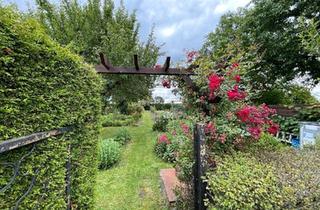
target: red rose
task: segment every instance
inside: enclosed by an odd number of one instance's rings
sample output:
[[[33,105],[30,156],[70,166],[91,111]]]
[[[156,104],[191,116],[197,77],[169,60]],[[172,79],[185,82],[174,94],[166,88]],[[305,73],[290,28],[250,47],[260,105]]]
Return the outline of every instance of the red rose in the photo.
[[[183,123],[182,122],[181,127],[183,131],[185,135],[186,133],[186,135],[189,134],[189,126]]]
[[[236,84],[233,89],[228,91],[227,92],[228,99],[231,101],[235,101],[244,99],[246,97],[246,93],[244,91],[240,91],[239,92],[238,87]]]
[[[213,74],[209,76],[209,90],[212,92],[220,88],[221,84],[224,79],[225,78],[221,77],[217,76],[219,75]]]
[[[207,134],[211,134],[215,133],[216,129],[213,123],[211,122],[209,122],[209,123],[205,125],[204,130],[205,133]]]
[[[242,80],[241,79],[240,75],[236,75],[234,78],[237,83],[238,83]]]
[[[248,127],[248,131],[254,139],[259,139],[261,135],[262,131],[263,130],[259,127]]]
[[[249,119],[251,110],[249,106],[248,106],[246,107],[245,107],[240,110],[236,113],[237,117],[242,121],[240,122],[244,122],[244,123],[248,121]]]
[[[269,128],[268,127],[268,132],[271,134],[276,135],[279,130],[279,125],[275,123],[271,122],[271,124]]]
[[[170,144],[170,140],[168,138],[166,134],[162,134],[158,139],[158,143],[163,143]]]

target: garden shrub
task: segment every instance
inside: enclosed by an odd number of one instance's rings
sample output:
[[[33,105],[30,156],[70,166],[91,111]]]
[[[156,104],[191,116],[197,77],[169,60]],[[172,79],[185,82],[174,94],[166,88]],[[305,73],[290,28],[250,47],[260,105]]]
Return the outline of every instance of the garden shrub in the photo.
[[[295,115],[290,117],[278,116],[274,116],[274,121],[278,123],[279,124],[281,129],[279,130],[286,132],[296,134],[298,134],[300,129],[299,125],[299,121],[307,121],[320,122],[320,104],[314,105],[307,107],[302,106],[293,108],[299,112]]]
[[[180,104],[163,103],[162,103],[153,103],[149,105],[152,107],[153,107],[158,111],[167,111],[172,109],[176,109],[180,110],[182,109],[182,105]]]
[[[273,169],[265,164],[260,163],[251,158],[239,154],[232,157],[233,156],[228,156],[223,159],[221,164],[212,172],[208,173],[206,181],[208,185],[209,193],[211,201],[210,204],[210,209],[279,209],[283,204],[284,197],[282,197],[281,190],[278,184],[276,176],[273,171]]]
[[[103,128],[104,127],[108,127],[115,126],[115,127],[124,126],[134,125],[136,121],[135,121],[134,117],[130,115],[126,115],[114,113],[109,113],[111,114],[103,115],[101,120]]]
[[[159,142],[159,141],[155,144],[154,149],[155,153],[159,158],[163,159],[165,153],[167,149],[167,144],[169,143],[163,142]]]
[[[320,151],[313,148],[309,148],[300,150],[296,150],[288,147],[286,150],[272,151],[261,150],[253,154],[257,160],[263,164],[267,164],[271,166],[275,169],[274,171],[279,183],[286,191],[283,192],[286,198],[282,208],[297,209],[319,209],[320,207],[320,159]]]
[[[164,132],[168,129],[166,127],[168,124],[169,120],[166,116],[162,115],[161,116],[156,118],[152,128],[154,132],[155,131],[160,131]]]
[[[105,139],[100,142],[99,153],[99,168],[102,169],[107,169],[111,167],[117,163],[120,159],[120,152],[121,146],[119,142],[115,141],[115,139],[111,138],[107,139]]]
[[[276,87],[270,90],[261,93],[260,97],[254,102],[259,103],[265,103],[271,105],[291,105],[300,104],[298,105],[305,104],[313,104],[318,102],[316,98],[312,95],[309,89],[305,87],[297,85],[290,85],[284,89],[282,88],[284,87]]]
[[[247,151],[253,152],[268,151],[281,151],[282,149],[286,149],[288,146],[281,142],[280,141],[280,140],[275,137],[274,136],[267,133],[263,133],[258,141],[245,146],[244,151],[249,152]]]
[[[97,142],[98,128],[97,123],[101,110],[100,88],[101,81],[93,69],[84,63],[81,58],[73,54],[67,49],[61,47],[47,36],[43,28],[34,19],[20,15],[13,8],[0,6],[0,117],[0,141],[67,126],[73,126],[73,131],[59,136],[46,139],[36,144],[32,153],[23,160],[20,166],[19,173],[15,180],[9,188],[0,194],[0,209],[12,209],[18,200],[26,191],[30,185],[32,176],[37,173],[34,186],[28,194],[20,203],[19,209],[66,209],[66,196],[65,187],[67,152],[68,143],[71,145],[71,200],[73,209],[93,209],[93,190],[96,180],[95,176],[97,168]],[[9,163],[16,164],[19,159],[30,151],[32,146],[25,146],[0,155],[0,163]],[[7,185],[13,175],[12,167],[1,164],[0,173],[0,189]]]
[[[133,116],[134,120],[137,121],[140,119],[141,119],[143,111],[144,111],[144,109],[142,105],[135,103],[131,104],[130,104],[128,108],[128,114],[132,116]]]
[[[189,140],[184,140],[186,141],[181,141],[179,146],[178,153],[179,155],[177,156],[175,166],[176,166],[177,174],[178,178],[182,181],[186,183],[190,183],[192,180],[193,174],[194,154],[193,145],[193,141]]]
[[[164,133],[159,136],[156,143],[154,147],[154,150],[157,156],[167,162],[174,162],[176,159],[176,153],[179,146],[176,141],[172,142],[170,139],[172,139],[172,136],[169,134]]]
[[[299,121],[309,121],[320,122],[320,104],[316,105],[314,105],[306,108],[302,107],[303,108],[298,108],[299,112],[297,116],[296,116]]]
[[[274,117],[274,121],[278,123],[280,126],[280,130],[284,132],[295,134],[298,134],[299,132],[299,120],[295,117],[286,117],[278,115]]]
[[[119,129],[114,138],[114,140],[122,145],[124,145],[129,142],[132,138],[129,132],[126,128],[123,128]]]

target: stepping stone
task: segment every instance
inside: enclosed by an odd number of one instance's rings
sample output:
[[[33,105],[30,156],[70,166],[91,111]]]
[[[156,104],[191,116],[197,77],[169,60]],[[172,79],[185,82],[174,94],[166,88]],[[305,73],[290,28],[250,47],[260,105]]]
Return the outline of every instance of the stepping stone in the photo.
[[[170,168],[168,169],[161,169],[160,172],[161,183],[162,191],[165,195],[168,202],[170,208],[174,208],[177,198],[174,192],[174,189],[180,184],[178,179],[176,175],[176,171],[174,168]]]

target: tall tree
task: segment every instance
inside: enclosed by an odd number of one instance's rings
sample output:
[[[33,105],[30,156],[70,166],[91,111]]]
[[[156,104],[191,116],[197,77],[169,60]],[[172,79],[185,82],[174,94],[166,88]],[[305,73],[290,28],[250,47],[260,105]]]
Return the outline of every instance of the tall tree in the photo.
[[[255,87],[263,91],[274,88],[274,86],[281,86],[284,88],[288,85],[290,81],[299,76],[309,75],[315,85],[320,75],[320,64],[319,55],[305,48],[305,45],[301,39],[299,27],[299,18],[303,17],[307,20],[316,19],[320,19],[320,5],[318,1],[304,0],[253,0],[249,6],[234,13],[228,13],[222,17],[218,26],[214,32],[210,33],[206,42],[203,48],[203,52],[214,55],[217,57],[224,54],[224,50],[228,44],[235,42],[240,43],[237,47],[245,51],[250,49],[253,45],[257,47],[257,56],[248,57],[253,64],[247,73],[251,78],[251,80]],[[317,28],[318,32],[320,27],[318,24]]]
[[[119,8],[115,8],[113,0],[90,0],[86,3],[82,4],[77,0],[62,0],[59,5],[52,4],[47,0],[36,0],[38,7],[37,15],[51,36],[56,40],[84,57],[87,62],[94,64],[99,63],[98,52],[102,52],[106,54],[112,65],[131,66],[133,62],[133,54],[138,54],[140,65],[147,66],[152,66],[156,63],[159,53],[159,46],[156,45],[154,36],[152,31],[149,36],[148,40],[144,43],[140,42],[138,35],[139,25],[137,21],[135,13],[129,13],[125,8],[122,2]],[[140,100],[150,96],[150,89],[153,85],[154,81],[154,77],[141,76],[108,75],[104,76],[106,80],[105,93],[106,102],[111,101],[121,105]]]

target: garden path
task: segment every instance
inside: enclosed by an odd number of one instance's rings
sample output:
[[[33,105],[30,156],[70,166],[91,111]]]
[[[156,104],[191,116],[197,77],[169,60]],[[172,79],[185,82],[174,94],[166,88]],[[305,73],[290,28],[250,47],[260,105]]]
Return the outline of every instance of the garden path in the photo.
[[[154,142],[157,135],[157,133],[152,131],[152,125],[153,123],[150,112],[144,112],[140,125],[136,127],[127,127],[132,137],[132,142],[127,145],[123,150],[120,163],[116,166],[108,170],[98,172],[98,175],[96,187],[96,210],[134,210],[138,209],[149,210],[157,210],[166,209],[165,204],[164,197],[160,191],[159,172],[161,168],[167,168],[171,165],[165,163],[155,156],[153,149]],[[103,129],[102,138],[112,137],[119,128],[112,127]]]

